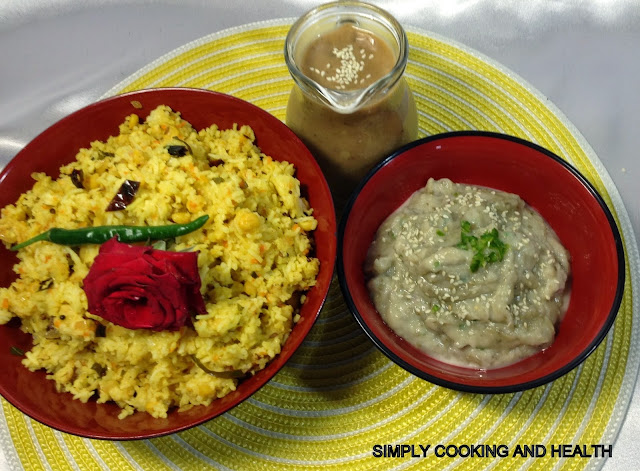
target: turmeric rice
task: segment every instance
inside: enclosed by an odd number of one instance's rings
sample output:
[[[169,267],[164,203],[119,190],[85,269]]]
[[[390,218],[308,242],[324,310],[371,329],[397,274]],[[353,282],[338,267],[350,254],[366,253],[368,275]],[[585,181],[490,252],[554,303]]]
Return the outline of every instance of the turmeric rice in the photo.
[[[317,224],[307,201],[301,196],[293,165],[261,154],[251,127],[234,125],[232,129],[220,130],[216,125],[197,131],[168,106],[158,106],[144,121],[133,113],[120,125],[119,134],[80,150],[73,162],[62,167],[56,180],[42,173],[33,173],[34,187],[0,212],[0,238],[8,248],[55,226],[68,229],[106,225],[149,225],[182,224],[208,213],[209,219],[201,230],[166,241],[166,251],[198,251],[198,269],[207,313],[195,316],[190,324],[174,331],[129,330],[89,313],[82,283],[99,251],[99,245],[65,246],[42,241],[21,249],[14,269],[19,277],[8,287],[0,288],[0,324],[19,317],[22,330],[33,336],[33,348],[25,354],[23,365],[33,371],[43,369],[61,392],[69,392],[79,401],[116,402],[121,409],[120,418],[143,410],[155,417],[166,417],[169,410],[208,404],[236,389],[239,378],[264,368],[280,351],[297,319],[296,306],[304,301],[304,292],[314,285],[320,262],[313,257],[312,234]],[[123,210],[106,212],[105,208],[126,179],[141,182],[134,200]],[[168,152],[170,146],[185,146],[185,155],[175,156]]]

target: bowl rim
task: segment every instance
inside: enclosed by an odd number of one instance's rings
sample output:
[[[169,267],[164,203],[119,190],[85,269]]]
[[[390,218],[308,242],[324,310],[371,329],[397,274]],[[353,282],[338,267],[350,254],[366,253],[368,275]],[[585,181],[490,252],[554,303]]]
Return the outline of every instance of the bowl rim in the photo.
[[[99,99],[74,110],[48,125],[25,144],[0,171],[0,186],[17,166],[16,159],[31,147],[39,143],[51,133],[51,129],[63,125],[92,110],[111,102],[118,101],[130,102],[143,96],[169,94],[207,95],[216,96],[220,99],[246,107],[257,115],[263,115],[264,119],[273,123],[280,123],[278,132],[283,133],[298,141],[312,159],[309,163],[322,178],[319,182],[317,178],[313,180],[321,186],[318,192],[321,196],[328,195],[328,226],[326,232],[330,240],[327,262],[323,271],[318,273],[316,281],[323,272],[328,280],[325,291],[319,294],[317,300],[318,306],[308,322],[308,329],[300,336],[293,338],[290,334],[282,347],[293,341],[285,359],[282,351],[272,359],[262,371],[266,370],[274,363],[279,365],[267,373],[267,377],[248,388],[245,395],[227,404],[220,409],[208,412],[190,422],[173,427],[169,426],[147,433],[142,430],[136,433],[113,432],[113,434],[98,432],[82,431],[75,427],[66,427],[63,423],[49,420],[47,416],[36,410],[24,410],[18,395],[7,392],[0,381],[0,395],[8,402],[30,418],[55,430],[90,439],[128,441],[155,438],[181,432],[200,425],[222,415],[242,403],[271,381],[293,356],[315,324],[327,299],[335,267],[337,244],[337,224],[335,206],[327,181],[312,153],[287,125],[268,111],[248,101],[226,93],[208,89],[185,87],[160,87],[135,90]],[[60,392],[57,394],[68,394],[70,401],[77,401],[69,392]],[[132,108],[130,114],[136,114],[142,111]],[[37,374],[43,370],[33,372],[24,367],[29,374]],[[76,153],[66,161],[72,162]],[[225,398],[214,399],[213,403]],[[122,120],[128,115],[123,113]]]
[[[614,217],[601,195],[582,173],[570,163],[544,147],[522,138],[499,132],[476,130],[464,130],[439,133],[422,138],[403,146],[385,158],[370,170],[352,193],[344,208],[338,227],[337,261],[336,266],[340,287],[347,305],[357,322],[377,348],[396,364],[414,375],[432,383],[457,391],[482,394],[503,394],[523,391],[547,384],[565,375],[585,361],[597,348],[609,332],[616,318],[623,298],[625,283],[625,266],[624,245]],[[350,292],[343,261],[343,243],[345,231],[354,205],[362,191],[372,177],[382,168],[409,150],[434,141],[467,137],[480,137],[508,141],[528,147],[554,160],[565,168],[586,188],[606,217],[614,240],[617,257],[617,285],[612,305],[602,327],[586,348],[570,361],[547,375],[525,382],[501,386],[478,386],[447,380],[426,372],[408,363],[391,351],[384,342],[375,335],[360,312]]]

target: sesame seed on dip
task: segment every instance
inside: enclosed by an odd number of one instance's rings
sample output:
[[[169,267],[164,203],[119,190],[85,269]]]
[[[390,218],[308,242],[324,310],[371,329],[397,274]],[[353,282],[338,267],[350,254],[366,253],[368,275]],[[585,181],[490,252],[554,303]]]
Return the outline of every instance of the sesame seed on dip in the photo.
[[[496,368],[509,365],[547,348],[554,340],[556,327],[566,310],[569,291],[570,256],[545,220],[517,195],[477,186],[454,183],[447,179],[430,179],[426,186],[415,193],[381,225],[369,250],[365,267],[368,278],[368,287],[377,310],[392,330],[429,355],[447,363],[482,369]]]

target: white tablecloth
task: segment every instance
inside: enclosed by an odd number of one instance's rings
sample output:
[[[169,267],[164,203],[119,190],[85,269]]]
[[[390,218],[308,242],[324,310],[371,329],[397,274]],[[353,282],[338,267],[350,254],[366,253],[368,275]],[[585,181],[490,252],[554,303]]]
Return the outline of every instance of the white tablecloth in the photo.
[[[636,239],[640,238],[640,117],[640,2],[636,0],[530,0],[526,2],[491,0],[395,0],[373,2],[391,12],[401,23],[437,33],[476,49],[514,71],[549,98],[571,121],[594,149],[620,192],[630,218]],[[319,2],[308,0],[240,1],[214,0],[1,0],[0,5],[0,168],[6,164],[27,142],[48,126],[65,115],[97,99],[120,81],[155,59],[181,45],[210,33],[234,26],[267,19],[297,17]],[[606,470],[637,470],[640,454],[637,438],[640,434],[640,391],[636,391],[612,457],[605,465]],[[0,452],[0,470],[7,467]]]

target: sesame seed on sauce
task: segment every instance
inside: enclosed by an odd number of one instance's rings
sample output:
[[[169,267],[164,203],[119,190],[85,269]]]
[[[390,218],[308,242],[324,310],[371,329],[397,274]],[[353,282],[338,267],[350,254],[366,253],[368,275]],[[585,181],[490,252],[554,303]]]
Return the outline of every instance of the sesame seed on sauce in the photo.
[[[367,87],[391,71],[396,62],[396,58],[394,53],[385,41],[373,33],[350,24],[345,24],[330,31],[324,32],[311,42],[302,54],[301,63],[308,76],[323,86],[341,91],[353,90]]]

